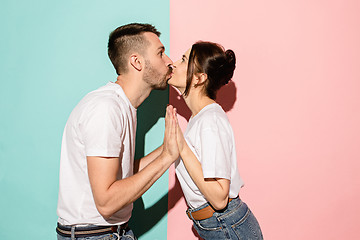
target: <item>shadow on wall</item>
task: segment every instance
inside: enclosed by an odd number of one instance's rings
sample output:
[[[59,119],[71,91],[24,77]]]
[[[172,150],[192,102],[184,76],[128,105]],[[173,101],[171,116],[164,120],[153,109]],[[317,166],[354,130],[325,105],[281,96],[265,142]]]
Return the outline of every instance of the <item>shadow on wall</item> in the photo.
[[[184,196],[177,178],[174,187],[166,194],[149,208],[145,209],[144,202],[142,197],[135,201],[132,216],[130,222],[131,227],[137,237],[141,236],[155,226],[180,199]],[[137,127],[136,142],[135,159],[139,159],[145,155],[145,135],[157,122],[161,118],[165,118],[165,110],[168,103],[168,91],[160,91],[154,90],[150,95],[138,109],[137,112]],[[230,81],[227,85],[221,88],[218,92],[217,97],[217,101],[223,108],[226,112],[232,109],[236,100],[236,89],[234,81]],[[174,88],[169,87],[170,103],[177,108],[178,114],[184,117],[188,121],[191,116],[191,112],[186,105],[183,99]],[[198,233],[193,228],[194,235],[201,239],[197,234]]]
[[[168,103],[168,91],[153,90],[146,100],[140,106],[137,111],[137,129],[136,138],[135,159],[141,159],[145,154],[145,134],[157,123],[159,119],[165,117],[165,110]],[[135,201],[131,219],[130,221],[130,225],[136,236],[139,237],[143,235],[153,227],[167,214],[168,210],[172,208],[168,207],[168,194],[175,196],[174,205],[181,197],[181,188],[176,186],[172,189],[159,200],[149,208],[145,209],[144,202],[142,197]]]
[[[236,101],[236,92],[237,90],[234,81],[230,81],[227,85],[223,86],[217,93],[216,101],[223,109],[226,112],[230,111],[233,108]],[[170,86],[169,90],[170,100],[169,102],[177,109],[177,113],[181,116],[185,118],[188,123],[191,116],[191,112],[187,106],[184,100],[177,90]],[[169,209],[171,209],[181,197],[183,197],[182,191],[179,182],[176,177],[176,183],[173,189],[168,193],[169,203]],[[202,239],[192,225],[192,231],[196,237],[200,240]]]
[[[235,81],[230,81],[227,85],[223,86],[217,93],[217,96],[216,101],[223,109],[226,112],[230,111],[233,107],[235,103],[236,99],[236,86],[234,82]],[[189,120],[191,116],[191,112],[187,106],[184,100],[177,90],[172,87],[169,87],[170,103],[171,104],[177,109],[177,113],[188,121],[190,121]]]
[[[147,232],[152,228],[166,215],[169,210],[173,208],[176,203],[180,200],[183,195],[180,186],[179,182],[176,180],[175,186],[166,194],[158,201],[149,208],[145,208],[142,198],[140,198],[134,203],[134,207],[132,215],[130,222],[131,229],[133,230],[135,234],[138,238]],[[172,196],[172,204],[170,205],[168,200],[168,196]]]

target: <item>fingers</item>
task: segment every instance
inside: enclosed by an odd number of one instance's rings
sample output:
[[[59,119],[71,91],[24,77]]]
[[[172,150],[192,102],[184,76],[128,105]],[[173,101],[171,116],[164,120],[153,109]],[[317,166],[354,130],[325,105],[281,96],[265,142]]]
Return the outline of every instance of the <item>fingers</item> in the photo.
[[[173,110],[175,110],[175,108],[173,108],[171,120],[172,126],[171,130],[174,137],[175,139],[176,137],[176,125],[177,127],[176,123],[176,119],[175,114],[177,113]]]
[[[175,133],[175,124],[174,113],[174,109],[172,105],[168,105],[167,109],[165,110],[167,110],[168,124],[169,137],[173,137]]]
[[[175,116],[175,111],[173,107],[174,106],[169,105],[166,109],[165,124],[165,130],[164,145],[163,152],[170,157],[171,161],[175,161],[178,157],[179,156],[179,152],[177,144],[177,124]]]
[[[176,126],[176,134],[179,135],[177,134],[182,134],[182,131],[179,124],[177,114],[177,110],[178,109],[174,108],[174,118]]]
[[[165,130],[166,132],[166,128],[168,124],[169,120],[169,116],[168,107],[170,106],[167,106],[165,116]]]
[[[173,115],[176,123],[178,123],[177,118],[177,110],[178,109],[174,108]]]
[[[177,131],[177,133],[179,128],[181,131],[180,126],[178,120],[177,114],[177,110],[178,109],[174,108],[174,117],[176,125]]]
[[[174,125],[173,109],[174,109],[172,105],[168,105],[166,109],[165,120],[165,139],[169,139],[173,136],[170,135],[174,134]]]
[[[168,123],[170,123],[170,120],[173,119],[174,119],[174,112],[175,108],[171,105],[168,105],[166,109],[166,114],[165,119],[168,119]]]

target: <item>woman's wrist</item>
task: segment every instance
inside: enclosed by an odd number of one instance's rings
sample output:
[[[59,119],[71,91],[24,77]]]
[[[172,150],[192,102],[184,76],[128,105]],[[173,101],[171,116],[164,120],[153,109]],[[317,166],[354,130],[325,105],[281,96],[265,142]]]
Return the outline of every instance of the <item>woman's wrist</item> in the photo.
[[[184,159],[188,158],[191,153],[191,151],[187,144],[184,144],[183,148],[181,149],[180,154],[180,155],[182,159],[186,158]]]

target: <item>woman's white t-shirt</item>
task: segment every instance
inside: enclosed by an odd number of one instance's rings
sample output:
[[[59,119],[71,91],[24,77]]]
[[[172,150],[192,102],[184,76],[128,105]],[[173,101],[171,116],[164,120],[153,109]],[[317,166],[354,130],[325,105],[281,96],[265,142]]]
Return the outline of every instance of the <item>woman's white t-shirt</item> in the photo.
[[[237,165],[237,161],[235,143],[233,131],[225,112],[216,102],[205,107],[196,115],[190,118],[188,125],[184,134],[184,136],[190,148],[201,163],[204,178],[222,178],[230,180],[229,198],[235,198],[239,193],[240,189],[244,183],[240,176]],[[187,203],[190,208],[196,208],[208,202],[193,181],[187,171],[181,159],[176,162],[176,173],[183,191]]]

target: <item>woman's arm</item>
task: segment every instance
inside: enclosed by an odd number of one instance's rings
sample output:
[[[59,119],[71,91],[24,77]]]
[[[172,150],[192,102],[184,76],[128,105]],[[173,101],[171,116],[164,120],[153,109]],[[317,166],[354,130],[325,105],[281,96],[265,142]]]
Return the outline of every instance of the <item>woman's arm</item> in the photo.
[[[201,164],[195,155],[191,150],[187,144],[185,140],[182,132],[179,126],[176,115],[176,109],[174,115],[177,125],[177,141],[179,149],[180,155],[187,171],[194,182],[201,192],[210,203],[216,210],[220,210],[225,208],[228,202],[228,197],[230,185],[230,180],[221,178],[204,178],[202,169]]]
[[[210,203],[216,210],[220,210],[226,207],[228,201],[228,197],[230,182],[228,179],[218,178],[204,178],[201,165],[197,158],[194,154],[189,147],[185,141],[184,146],[180,154],[186,169],[194,182],[201,192]]]

